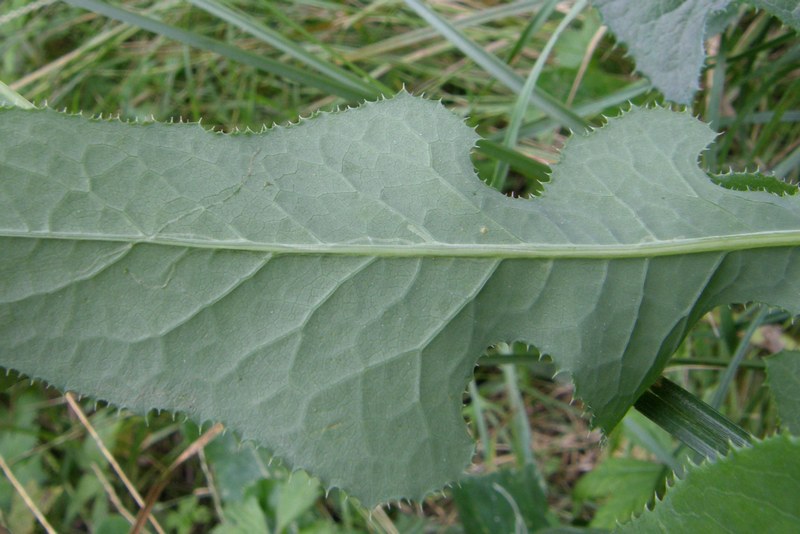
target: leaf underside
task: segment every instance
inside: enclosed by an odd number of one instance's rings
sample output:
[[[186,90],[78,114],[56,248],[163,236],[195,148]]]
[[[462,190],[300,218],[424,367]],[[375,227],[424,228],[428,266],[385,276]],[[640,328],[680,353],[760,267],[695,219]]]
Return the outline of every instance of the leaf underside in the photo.
[[[461,414],[462,392],[479,356],[492,342],[521,340],[534,344],[572,378],[599,426],[609,430],[656,377],[689,328],[704,312],[719,304],[758,300],[800,312],[800,196],[729,190],[713,184],[695,162],[715,134],[687,114],[636,108],[593,133],[572,138],[541,197],[511,200],[484,185],[475,175],[468,155],[477,135],[440,105],[404,94],[391,99],[259,134],[229,135],[210,133],[195,125],[100,121],[43,110],[0,110],[0,365],[141,412],[155,408],[184,412],[198,421],[216,420],[368,505],[396,498],[418,498],[458,477],[473,451]]]

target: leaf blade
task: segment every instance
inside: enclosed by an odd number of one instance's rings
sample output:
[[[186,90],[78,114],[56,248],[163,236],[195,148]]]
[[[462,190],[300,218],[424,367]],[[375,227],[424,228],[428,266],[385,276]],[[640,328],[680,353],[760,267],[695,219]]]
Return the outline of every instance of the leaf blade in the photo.
[[[629,0],[595,0],[595,4],[612,31],[625,43],[636,60],[637,69],[644,73],[664,95],[666,99],[684,104],[690,104],[693,96],[699,87],[698,80],[705,57],[703,42],[707,20],[715,13],[724,10],[730,0],[670,0],[655,2],[633,2]]]
[[[786,435],[778,435],[756,443],[751,447],[733,450],[730,455],[713,463],[704,463],[689,470],[684,480],[679,480],[668,490],[663,501],[657,503],[652,511],[646,511],[639,517],[619,528],[618,532],[646,532],[703,531],[749,532],[767,524],[776,531],[792,531],[798,520],[795,496],[800,489],[800,464],[795,461],[800,448],[797,438]]]
[[[710,130],[690,117],[661,110],[635,110],[591,136],[573,137],[542,196],[528,201],[504,197],[477,180],[467,153],[476,135],[440,105],[404,95],[344,113],[324,115],[295,127],[247,137],[211,134],[194,125],[129,125],[27,110],[0,110],[0,363],[61,387],[84,392],[142,412],[155,407],[183,411],[198,420],[217,419],[297,466],[308,469],[330,486],[344,487],[366,504],[402,497],[419,497],[458,476],[473,449],[460,413],[461,395],[479,355],[491,342],[521,340],[535,344],[575,379],[578,393],[595,412],[595,423],[609,430],[657,376],[691,324],[710,306],[759,299],[797,312],[800,308],[800,209],[797,196],[728,190],[712,184],[696,164],[697,153],[713,138]]]

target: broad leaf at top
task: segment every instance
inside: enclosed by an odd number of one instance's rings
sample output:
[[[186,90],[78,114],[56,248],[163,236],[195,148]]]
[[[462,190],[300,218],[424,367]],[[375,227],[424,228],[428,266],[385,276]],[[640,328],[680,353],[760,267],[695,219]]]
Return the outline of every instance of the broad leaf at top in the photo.
[[[693,322],[715,304],[759,300],[800,312],[800,196],[722,189],[697,168],[698,153],[715,137],[708,127],[685,114],[635,108],[598,131],[571,139],[542,196],[531,200],[511,199],[485,186],[475,175],[468,155],[476,134],[439,104],[406,95],[257,135],[221,135],[190,124],[123,124],[36,110],[0,110],[0,365],[139,411],[155,408],[183,411],[198,420],[215,419],[321,478],[326,486],[342,487],[368,505],[398,497],[416,498],[458,476],[473,450],[461,416],[462,392],[478,357],[491,342],[523,340],[551,355],[560,370],[571,374],[597,425],[609,430],[656,377]]]

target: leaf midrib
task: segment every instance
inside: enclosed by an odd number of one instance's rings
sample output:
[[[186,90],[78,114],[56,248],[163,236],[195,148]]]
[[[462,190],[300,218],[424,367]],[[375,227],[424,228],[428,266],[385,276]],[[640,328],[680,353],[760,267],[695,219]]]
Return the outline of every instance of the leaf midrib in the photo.
[[[192,248],[288,254],[387,257],[505,258],[510,259],[601,259],[644,258],[715,252],[730,252],[747,249],[800,246],[800,229],[669,240],[646,243],[603,245],[581,244],[552,245],[544,244],[454,244],[447,243],[383,244],[274,244],[247,242],[195,240],[185,238],[171,239],[163,236],[152,238],[135,238],[115,236],[89,236],[80,234],[23,232],[4,231],[0,233],[0,237],[86,241],[96,241],[188,247]]]

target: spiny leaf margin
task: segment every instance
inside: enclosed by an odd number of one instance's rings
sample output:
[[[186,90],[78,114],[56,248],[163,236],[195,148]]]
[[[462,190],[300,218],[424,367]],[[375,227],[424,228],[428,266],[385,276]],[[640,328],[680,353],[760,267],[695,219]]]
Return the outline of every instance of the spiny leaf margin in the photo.
[[[685,114],[635,109],[591,135],[572,138],[541,199],[511,200],[484,186],[475,176],[467,152],[476,135],[440,105],[402,96],[260,136],[212,136],[194,126],[89,122],[80,135],[60,125],[65,116],[0,129],[3,178],[0,200],[13,209],[31,184],[50,175],[34,172],[11,187],[35,154],[46,154],[58,187],[86,154],[55,157],[95,135],[102,146],[123,131],[123,151],[146,149],[133,163],[145,165],[155,153],[175,167],[190,146],[190,171],[166,172],[157,165],[141,171],[119,191],[106,189],[128,179],[126,166],[84,177],[92,184],[78,205],[103,193],[106,205],[128,205],[126,214],[160,216],[164,198],[148,194],[165,183],[202,204],[181,206],[184,215],[213,212],[218,219],[193,219],[194,226],[175,226],[175,211],[164,221],[119,222],[116,235],[102,230],[79,240],[44,225],[26,235],[5,230],[3,264],[4,279],[0,355],[5,366],[142,411],[155,407],[186,411],[197,420],[218,419],[298,466],[320,476],[327,486],[344,487],[368,504],[393,498],[418,497],[457,477],[472,451],[459,410],[463,388],[481,351],[492,341],[522,339],[538,345],[575,379],[578,393],[595,411],[596,423],[609,430],[657,375],[689,326],[711,305],[759,298],[798,311],[795,248],[800,219],[797,201],[766,194],[728,191],[712,184],[696,164],[698,152],[714,138],[710,129]],[[319,196],[337,173],[275,173],[287,149],[270,150],[276,136],[300,154],[314,154],[314,143],[361,141],[388,161],[374,166],[355,195],[360,210],[384,214],[384,223],[404,208],[395,234],[369,227],[341,250],[337,241],[315,243],[296,231],[290,245],[243,226],[212,225],[233,206],[236,214],[254,213],[256,223],[276,209],[264,196],[297,190],[296,181],[314,179],[298,191]],[[313,229],[364,223],[349,198],[340,191],[323,205],[329,217]],[[51,288],[22,301],[14,294],[49,267],[54,273],[75,262],[73,281],[55,277]],[[701,251],[673,244],[677,221],[682,240],[744,235],[747,242],[719,240]],[[42,222],[31,214],[48,202],[55,211],[61,201],[48,186],[25,213],[29,229]],[[86,222],[85,211],[61,209],[57,224]],[[412,197],[402,207],[383,194],[397,188]],[[12,210],[0,211],[6,228],[20,226]],[[403,153],[397,139],[423,150]],[[207,167],[197,163],[217,157],[225,164]],[[776,230],[783,241],[760,243]],[[257,160],[261,151],[274,153],[272,159]],[[374,179],[386,182],[369,195]],[[47,139],[60,129],[63,140]],[[93,307],[73,307],[86,299]],[[92,378],[75,370],[91,369]]]

